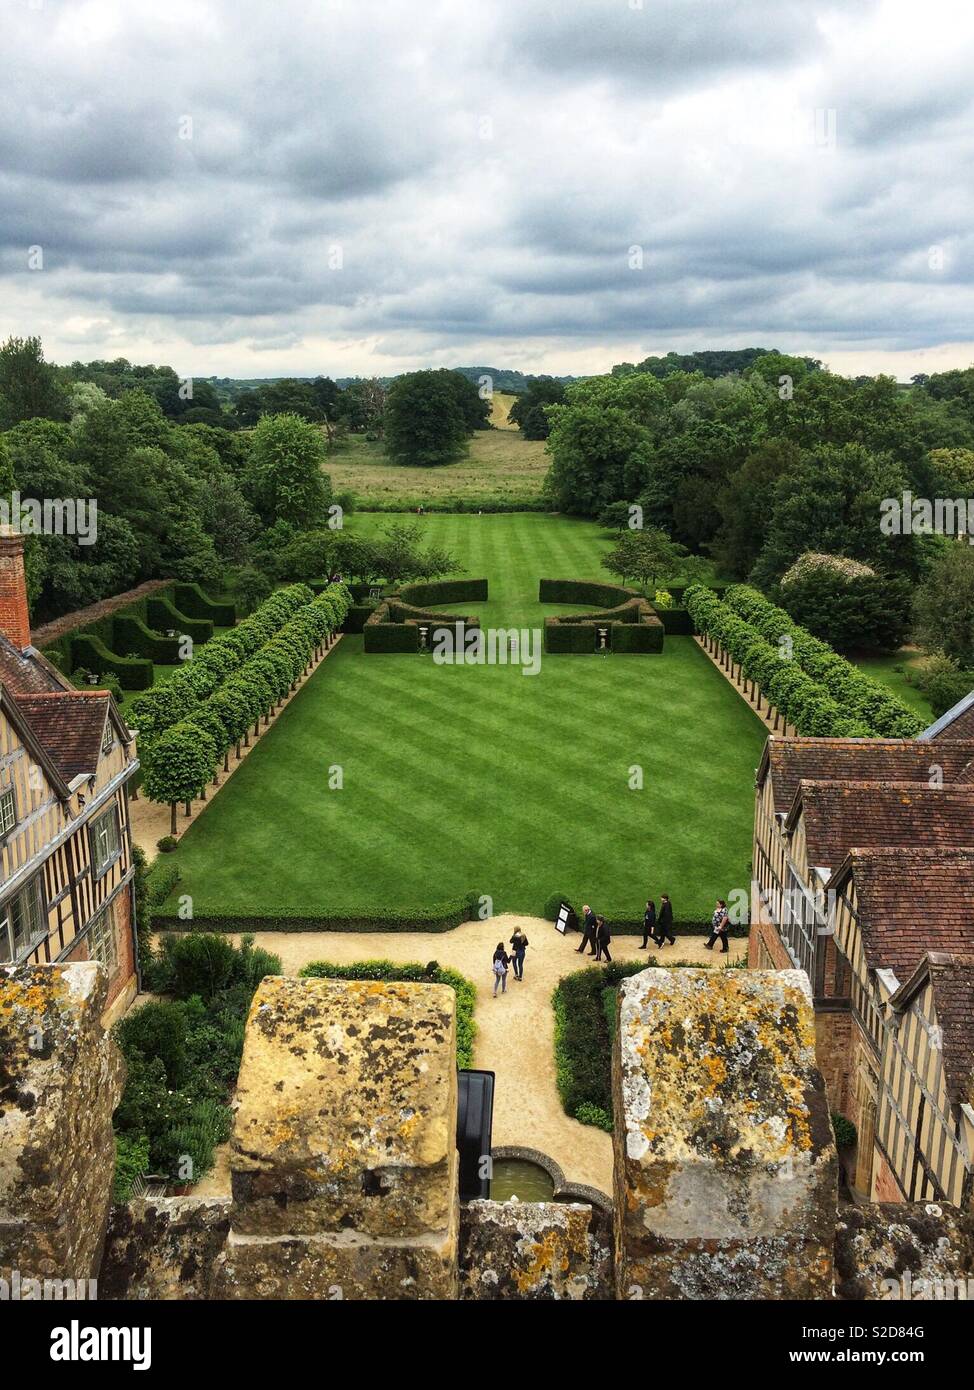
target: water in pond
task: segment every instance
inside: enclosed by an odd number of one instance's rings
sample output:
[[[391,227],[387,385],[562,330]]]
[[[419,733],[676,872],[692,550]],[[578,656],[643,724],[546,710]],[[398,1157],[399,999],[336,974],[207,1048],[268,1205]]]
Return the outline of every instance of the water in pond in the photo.
[[[515,1195],[522,1202],[552,1201],[554,1186],[552,1178],[544,1168],[532,1162],[521,1159],[494,1159],[490,1192],[491,1200],[506,1201]]]

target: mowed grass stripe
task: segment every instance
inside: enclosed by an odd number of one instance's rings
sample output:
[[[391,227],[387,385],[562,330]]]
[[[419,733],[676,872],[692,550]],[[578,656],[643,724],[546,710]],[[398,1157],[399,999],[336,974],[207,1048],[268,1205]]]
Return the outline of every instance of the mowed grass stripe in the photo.
[[[750,853],[753,775],[764,729],[689,639],[669,639],[661,657],[546,656],[536,677],[506,666],[437,667],[426,657],[364,655],[361,637],[347,637],[295,699],[175,852],[183,874],[180,891],[192,893],[196,910],[250,914],[286,909],[307,914],[413,908],[471,890],[492,895],[495,908],[537,912],[553,890],[582,895],[614,914],[637,915],[646,895],[670,890],[679,917],[709,917],[713,896],[747,884]],[[521,515],[425,517],[428,540],[460,552],[470,577],[488,576],[492,601],[473,607],[489,625],[541,628],[543,611],[536,602],[539,577],[602,577],[597,558],[607,544],[597,526],[566,519]],[[328,791],[328,768],[336,763],[345,771],[342,791]],[[628,789],[628,768],[635,763],[644,769],[644,790]],[[382,519],[355,516],[354,525],[378,530]]]

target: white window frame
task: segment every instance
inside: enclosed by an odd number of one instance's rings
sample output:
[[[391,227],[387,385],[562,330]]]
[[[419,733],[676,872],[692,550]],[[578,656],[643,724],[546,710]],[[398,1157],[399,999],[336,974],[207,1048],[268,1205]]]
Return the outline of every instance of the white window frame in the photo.
[[[30,955],[48,934],[48,918],[47,905],[43,888],[43,870],[32,878],[19,892],[14,894],[0,909],[0,939],[7,953],[2,959],[9,963],[17,963]],[[36,918],[34,929],[18,948],[14,925],[15,906],[26,898],[30,902],[28,895],[32,896]],[[30,915],[30,906],[22,915],[25,919]]]
[[[122,848],[121,831],[117,807],[114,802],[90,822],[89,837],[93,876],[97,880],[101,878],[121,856]],[[100,854],[102,830],[110,825],[113,829],[114,837],[114,847],[110,849],[103,859]]]
[[[0,838],[9,834],[15,829],[17,822],[17,809],[16,794],[12,785],[0,790]]]
[[[97,960],[105,966],[110,977],[116,972],[120,964],[114,908],[114,901],[96,914],[87,933],[88,955],[89,960]]]
[[[110,715],[106,715],[105,725],[101,749],[102,755],[106,755],[114,748],[115,740]]]

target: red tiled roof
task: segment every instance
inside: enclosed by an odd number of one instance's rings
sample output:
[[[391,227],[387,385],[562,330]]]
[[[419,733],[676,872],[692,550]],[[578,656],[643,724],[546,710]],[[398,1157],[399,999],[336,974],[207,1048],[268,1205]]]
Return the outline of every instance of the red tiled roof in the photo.
[[[974,784],[955,784],[933,789],[927,782],[892,782],[820,781],[802,780],[785,824],[792,829],[800,811],[805,830],[809,866],[836,869],[854,848],[915,845],[947,849],[974,846]]]
[[[0,632],[0,683],[15,696],[63,691],[66,687],[66,683],[46,660],[38,654],[30,651],[21,652]]]
[[[933,767],[939,767],[946,784],[960,780],[974,767],[974,728],[966,739],[952,729],[950,738],[938,738],[935,743],[912,740],[876,739],[784,738],[769,736],[759,774],[770,771],[775,809],[784,812],[790,807],[801,780],[876,782],[928,782]]]
[[[892,970],[901,984],[909,978],[926,951],[965,952],[974,940],[974,834],[969,848],[899,847],[854,848],[828,886],[837,886],[851,875],[855,888],[861,936],[868,968]]]
[[[949,1097],[955,1103],[974,1102],[974,955],[961,953],[929,952],[921,962],[914,974],[897,992],[893,1001],[897,1007],[905,1006],[928,977],[932,987],[937,1021],[942,1033],[942,1047],[945,1081]]]
[[[79,775],[93,775],[97,769],[111,697],[108,691],[73,690],[29,695],[14,695],[14,702],[67,783]]]

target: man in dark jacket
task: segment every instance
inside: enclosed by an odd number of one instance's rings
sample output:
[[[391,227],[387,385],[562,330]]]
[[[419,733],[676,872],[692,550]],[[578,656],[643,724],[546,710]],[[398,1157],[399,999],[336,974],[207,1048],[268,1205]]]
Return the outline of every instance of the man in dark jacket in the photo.
[[[611,963],[611,955],[609,949],[611,938],[610,929],[603,916],[599,915],[596,920],[597,959]]]
[[[646,949],[648,945],[648,941],[651,936],[655,938],[656,916],[656,910],[654,900],[648,900],[646,904],[646,909],[644,913],[643,934],[643,938],[639,949]]]
[[[581,945],[576,949],[576,953],[584,953],[587,945],[591,947],[590,953],[593,957],[597,954],[596,941],[596,917],[590,905],[583,905],[583,935]]]
[[[672,946],[676,940],[673,930],[673,910],[668,894],[661,894],[661,903],[653,938],[656,944],[662,947],[665,938]]]

